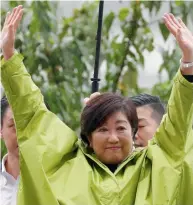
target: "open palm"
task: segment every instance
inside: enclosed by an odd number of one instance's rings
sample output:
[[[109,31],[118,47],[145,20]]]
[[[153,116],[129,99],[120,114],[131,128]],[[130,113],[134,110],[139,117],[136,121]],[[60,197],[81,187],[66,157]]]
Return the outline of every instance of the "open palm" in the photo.
[[[21,5],[19,6],[14,8],[12,12],[10,13],[9,11],[7,14],[3,28],[1,33],[0,42],[0,48],[2,49],[3,55],[5,59],[6,60],[7,60],[13,55],[14,51],[15,35],[19,24],[22,18],[23,13],[23,9]]]
[[[192,62],[193,60],[193,36],[189,29],[186,26],[181,19],[176,19],[173,14],[165,14],[164,17],[164,21],[166,26],[171,33],[175,36],[176,40],[178,43],[180,48],[181,48],[183,55],[183,61],[186,62]]]

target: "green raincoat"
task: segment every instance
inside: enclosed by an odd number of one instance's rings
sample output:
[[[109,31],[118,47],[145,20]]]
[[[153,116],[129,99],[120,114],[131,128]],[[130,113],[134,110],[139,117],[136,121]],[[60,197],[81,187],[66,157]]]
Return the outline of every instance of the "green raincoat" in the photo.
[[[124,161],[118,166],[117,170],[113,173],[91,153],[87,149],[77,137],[73,131],[68,127],[55,115],[47,110],[40,91],[37,86],[33,83],[22,62],[22,56],[16,53],[11,59],[2,65],[2,82],[7,96],[13,110],[17,131],[20,155],[20,183],[18,193],[18,204],[21,205],[185,205],[179,203],[180,198],[181,184],[188,183],[189,179],[183,177],[184,171],[189,173],[189,168],[184,165],[185,151],[188,137],[192,131],[193,109],[193,85],[184,79],[179,70],[174,80],[174,84],[170,99],[168,103],[168,110],[153,140],[151,140],[147,148],[141,150],[137,149]],[[193,205],[193,192],[188,201],[186,205]]]
[[[178,202],[179,205],[193,205],[193,129],[191,133],[190,131],[185,149],[185,155],[183,163],[182,178],[180,189],[180,193],[179,197]],[[193,94],[192,92],[192,96],[193,98]]]

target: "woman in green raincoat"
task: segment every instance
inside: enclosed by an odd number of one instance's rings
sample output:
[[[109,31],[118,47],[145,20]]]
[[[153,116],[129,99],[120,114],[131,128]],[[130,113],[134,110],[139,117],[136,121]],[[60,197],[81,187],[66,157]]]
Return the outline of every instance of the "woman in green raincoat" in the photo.
[[[84,108],[81,118],[81,139],[78,139],[74,132],[62,122],[52,113],[47,110],[40,91],[31,79],[23,64],[21,55],[14,52],[14,46],[15,34],[23,12],[22,5],[14,9],[12,13],[7,15],[2,33],[1,44],[4,58],[2,62],[2,83],[13,110],[18,139],[20,159],[20,183],[18,193],[18,205],[25,205],[148,205],[172,205],[177,204],[180,196],[179,190],[183,179],[182,174],[182,166],[185,155],[186,138],[192,129],[193,107],[193,85],[181,75],[193,75],[193,36],[181,20],[177,20],[172,14],[164,14],[165,25],[175,37],[182,51],[181,66],[175,78],[171,95],[168,104],[168,109],[159,128],[147,148],[132,150],[132,142],[137,122],[136,113],[131,102],[114,94],[104,94],[95,98]],[[193,199],[188,205],[193,203]]]

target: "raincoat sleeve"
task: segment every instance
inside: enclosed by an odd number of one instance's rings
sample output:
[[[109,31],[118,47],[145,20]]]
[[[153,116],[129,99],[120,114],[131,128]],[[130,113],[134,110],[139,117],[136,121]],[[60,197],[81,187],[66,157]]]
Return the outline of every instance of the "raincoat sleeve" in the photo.
[[[44,103],[43,97],[39,89],[33,82],[22,61],[23,57],[19,54],[15,53],[7,62],[1,61],[1,78],[5,92],[14,114],[14,118],[16,126],[20,158],[20,184],[18,192],[18,204],[23,205],[32,205],[36,204],[47,205],[45,204],[59,205],[51,189],[48,178],[50,174],[54,173],[60,166],[73,157],[77,146],[77,137],[74,132],[63,123],[59,118],[49,111],[47,109]],[[46,196],[42,198],[42,194]]]
[[[174,79],[174,82],[167,108],[167,114],[164,116],[160,126],[157,131],[154,139],[164,152],[167,156],[170,162],[182,162],[183,158],[184,158],[185,154],[186,145],[188,140],[188,136],[190,136],[192,131],[193,111],[193,84],[187,81],[182,75],[180,69]]]

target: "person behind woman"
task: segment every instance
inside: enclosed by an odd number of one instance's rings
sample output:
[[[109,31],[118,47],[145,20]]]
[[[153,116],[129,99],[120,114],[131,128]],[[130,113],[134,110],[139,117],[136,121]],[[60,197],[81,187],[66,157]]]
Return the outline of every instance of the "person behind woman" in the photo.
[[[154,135],[161,122],[162,118],[165,113],[165,109],[164,104],[163,104],[158,96],[154,96],[144,93],[143,93],[136,96],[131,97],[132,102],[135,104],[137,111],[138,120],[139,120],[138,126],[138,130],[135,136],[134,143],[135,143],[135,147],[144,147],[148,145],[148,141],[153,138]]]
[[[5,96],[1,100],[1,137],[5,144],[7,151],[7,155],[3,156],[1,165],[0,178],[0,187],[1,191],[0,198],[0,205],[15,205],[16,203],[16,196],[19,179],[19,154],[17,140],[16,134],[16,130],[14,124],[13,113]]]
[[[47,110],[40,91],[35,85],[23,64],[21,55],[14,53],[14,46],[15,34],[23,13],[22,6],[18,6],[7,16],[2,33],[2,49],[4,57],[2,64],[2,82],[7,96],[13,110],[16,125],[20,157],[20,182],[18,194],[18,205],[82,205],[114,205],[177,204],[179,197],[179,185],[182,181],[182,165],[184,157],[184,150],[188,134],[192,128],[193,108],[193,85],[182,76],[193,74],[193,36],[181,21],[177,21],[172,14],[164,15],[166,26],[176,38],[183,54],[181,67],[174,80],[174,85],[168,105],[167,113],[154,137],[147,147],[142,150],[132,150],[133,138],[136,129],[136,114],[132,107],[132,102],[125,106],[125,99],[115,94],[104,94],[94,99],[83,111],[81,118],[81,139],[77,138],[73,131],[62,122],[52,113]]]
[[[18,189],[19,177],[19,153],[17,139],[13,113],[6,96],[2,96],[4,97],[1,100],[1,137],[5,144],[7,151],[6,155],[2,157],[0,176],[0,187],[1,191],[0,200],[0,205],[16,205],[17,193]],[[50,110],[49,106],[47,102],[45,102],[46,107]]]

